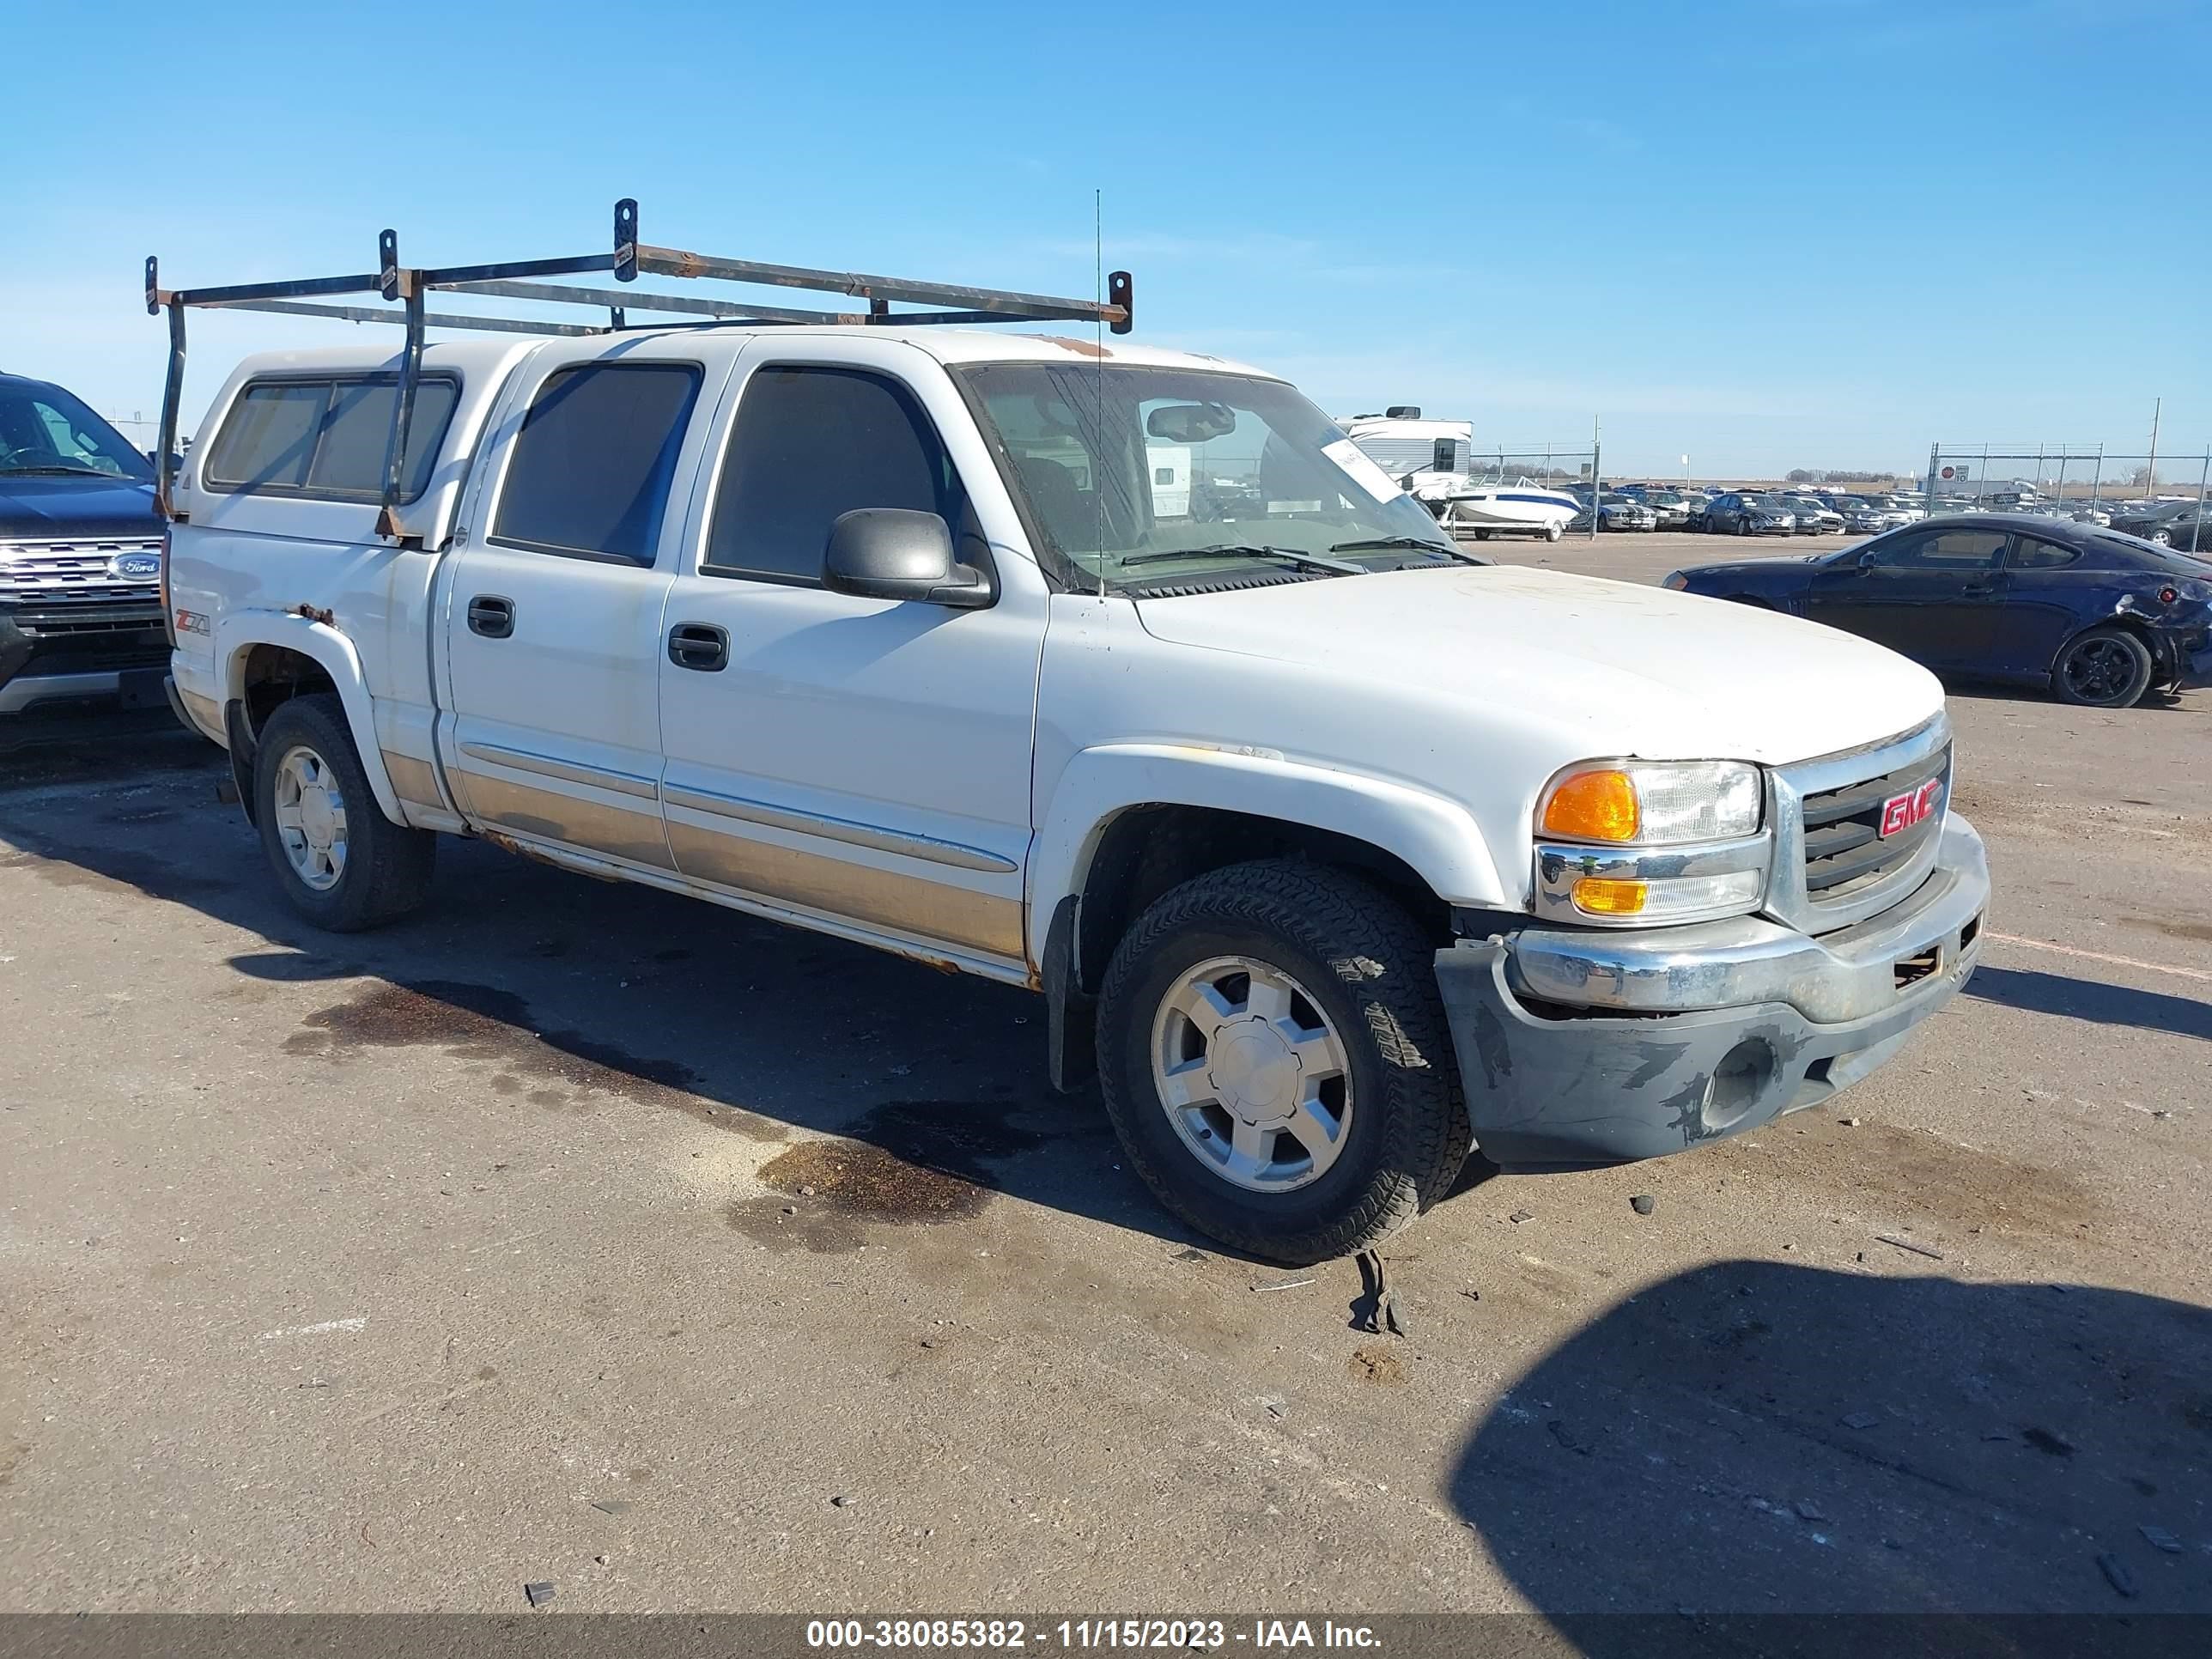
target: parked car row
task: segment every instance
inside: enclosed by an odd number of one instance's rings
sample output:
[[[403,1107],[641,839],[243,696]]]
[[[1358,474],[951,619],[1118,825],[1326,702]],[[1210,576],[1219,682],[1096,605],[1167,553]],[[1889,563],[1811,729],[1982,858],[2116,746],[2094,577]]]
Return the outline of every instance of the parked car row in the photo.
[[[2106,521],[2113,530],[2185,550],[2212,551],[2212,506],[2195,498],[2131,502],[2115,506]]]
[[[1598,529],[1610,532],[1649,532],[1660,527],[1657,513],[1636,497],[1622,491],[1607,490],[1593,501],[1593,492],[1586,486],[1571,487],[1570,491],[1582,504],[1581,510],[1568,522],[1567,529],[1589,531],[1595,511]]]
[[[2119,501],[2079,501],[2047,497],[2028,484],[1979,495],[1938,495],[1931,509],[1923,492],[1757,487],[1719,490],[1632,482],[1602,489],[1598,527],[1603,530],[1680,530],[1722,535],[1826,535],[1878,536],[1934,516],[1947,519],[1977,512],[2021,515],[2094,529],[2108,529],[2188,552],[2212,551],[2212,506],[2193,495]],[[1584,484],[1567,487],[1584,507],[1568,528],[1589,530],[1592,488]],[[1648,509],[1652,523],[1620,507],[1632,502]]]
[[[1725,490],[1633,482],[1609,492],[1642,504],[1654,514],[1656,528],[1730,535],[1875,535],[1918,520],[1926,514],[1917,496],[1884,493],[1849,493],[1824,489],[1782,489],[1753,486]],[[1572,486],[1574,493],[1588,505],[1589,487]],[[1587,512],[1569,527],[1589,528]],[[1632,527],[1601,520],[1601,529]]]
[[[2051,519],[2118,531],[2140,538],[2189,550],[2212,550],[2212,508],[2195,495],[2118,501],[2099,498],[2086,501],[2044,495],[2037,488],[2023,483],[2017,487],[1988,491],[1979,495],[1948,495],[1938,497],[1936,510],[1940,515],[1994,512]]]

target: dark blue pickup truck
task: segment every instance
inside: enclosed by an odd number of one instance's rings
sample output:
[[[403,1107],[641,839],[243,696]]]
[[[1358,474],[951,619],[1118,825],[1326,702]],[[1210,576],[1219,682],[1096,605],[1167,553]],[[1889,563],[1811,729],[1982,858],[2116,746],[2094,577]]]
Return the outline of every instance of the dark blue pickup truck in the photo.
[[[64,388],[43,381],[0,372],[0,731],[10,717],[91,702],[161,705],[168,650],[159,588],[163,523],[155,509],[152,465],[114,428]]]

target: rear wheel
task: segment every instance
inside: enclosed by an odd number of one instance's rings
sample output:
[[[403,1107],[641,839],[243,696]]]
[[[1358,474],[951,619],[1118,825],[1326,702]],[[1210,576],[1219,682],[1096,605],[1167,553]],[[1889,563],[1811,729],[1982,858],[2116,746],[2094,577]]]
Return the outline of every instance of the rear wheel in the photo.
[[[1266,860],[1210,872],[1170,891],[1139,919],[1115,952],[1100,1000],[1101,1078],[1107,1110],[1131,1164],[1164,1206],[1193,1227],[1236,1250],[1301,1266],[1367,1248],[1443,1197],[1468,1158],[1471,1135],[1433,971],[1433,948],[1410,916],[1377,889],[1340,870]]]
[[[1561,539],[1564,532],[1563,526],[1556,522],[1547,526],[1546,532],[1546,538],[1548,542],[1556,543]]]
[[[334,933],[360,931],[395,919],[418,907],[426,896],[434,863],[435,834],[396,824],[385,817],[374,797],[337,698],[319,694],[281,703],[264,725],[256,750],[255,819],[267,860],[288,902],[308,921]]]
[[[2139,702],[2149,687],[2155,665],[2148,646],[2130,630],[2115,626],[2091,629],[2068,644],[2060,654],[2052,674],[2052,689],[2062,700],[2079,705],[2102,708],[2126,708]]]

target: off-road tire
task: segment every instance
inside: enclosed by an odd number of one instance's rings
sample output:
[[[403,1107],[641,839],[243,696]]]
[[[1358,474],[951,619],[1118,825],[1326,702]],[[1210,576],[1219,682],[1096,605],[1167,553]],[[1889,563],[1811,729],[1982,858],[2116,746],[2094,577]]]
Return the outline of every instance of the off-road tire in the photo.
[[[1140,916],[1115,950],[1098,1004],[1100,1070],[1105,1108],[1133,1167],[1169,1210],[1197,1231],[1240,1252],[1293,1267],[1307,1265],[1369,1248],[1444,1196],[1470,1153],[1471,1129],[1434,971],[1434,945],[1399,904],[1368,882],[1340,870],[1299,862],[1271,860],[1240,864],[1198,877],[1169,891]],[[1232,1184],[1204,1166],[1180,1139],[1154,1084],[1150,1044],[1159,1002],[1188,968],[1226,954],[1279,966],[1305,988],[1341,1036],[1349,1058],[1353,1103],[1346,1145],[1331,1168],[1309,1185],[1282,1193],[1256,1193]]]
[[[2081,706],[2110,708],[2130,708],[2141,701],[2149,688],[2155,672],[2154,659],[2147,644],[2130,629],[2116,626],[2093,628],[2069,642],[2056,659],[2051,678],[2051,690],[2063,702]],[[2069,665],[2084,652],[2092,649],[2124,653],[2131,663],[2129,677],[2109,693],[2094,696],[2076,688],[2069,675]]]
[[[383,815],[363,768],[340,701],[333,694],[298,696],[279,705],[267,720],[256,744],[255,820],[265,858],[289,904],[307,921],[325,931],[350,933],[381,926],[418,908],[427,897],[435,861],[437,835],[393,823]],[[283,755],[302,744],[314,751],[335,777],[346,807],[347,854],[336,884],[318,891],[296,874],[279,838],[275,804],[276,771]]]

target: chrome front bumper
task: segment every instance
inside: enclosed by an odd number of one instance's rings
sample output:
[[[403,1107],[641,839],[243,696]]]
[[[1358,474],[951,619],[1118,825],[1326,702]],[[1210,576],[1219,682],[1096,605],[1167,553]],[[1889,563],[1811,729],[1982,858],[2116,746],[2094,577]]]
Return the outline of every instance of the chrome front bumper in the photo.
[[[1534,927],[1440,950],[1436,963],[1477,1144],[1499,1166],[1516,1171],[1581,1168],[1654,1157],[1759,1127],[1783,1113],[1814,1104],[1867,1075],[1900,1048],[1910,1030],[1959,993],[1978,963],[1990,886],[1983,842],[1967,822],[1954,816],[1945,823],[1934,866],[1917,890],[1881,914],[1816,939],[1758,918],[1640,932]]]
[[[1810,1022],[1832,1024],[1881,1012],[1896,1003],[1895,964],[1935,946],[1957,951],[1958,935],[1984,909],[1990,888],[1984,846],[1969,823],[1953,814],[1939,837],[1934,867],[1912,894],[1855,926],[1813,938],[1764,919],[1750,917],[1649,931],[1530,928],[1510,936],[1507,980],[1517,994],[1539,1001],[1595,1011],[1670,1014],[1768,1002],[1786,1002]]]

